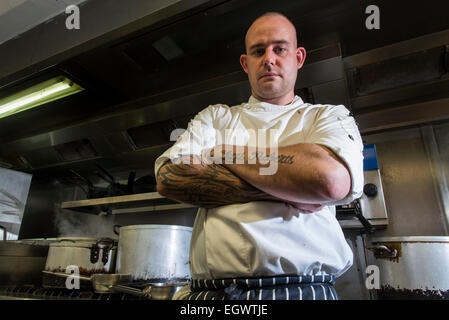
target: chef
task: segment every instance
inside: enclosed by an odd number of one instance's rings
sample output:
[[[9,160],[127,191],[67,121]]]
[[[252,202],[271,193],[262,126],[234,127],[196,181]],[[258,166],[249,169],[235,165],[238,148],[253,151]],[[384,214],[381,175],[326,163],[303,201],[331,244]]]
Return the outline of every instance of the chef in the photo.
[[[163,196],[199,207],[194,224],[190,250],[191,284],[176,295],[176,299],[223,299],[268,300],[275,299],[312,300],[337,300],[338,296],[333,286],[336,279],[352,266],[353,256],[335,216],[335,205],[348,203],[361,196],[363,185],[363,144],[355,121],[344,105],[308,104],[293,92],[298,73],[306,58],[306,50],[298,46],[295,27],[283,14],[269,12],[256,19],[248,29],[245,39],[246,53],[241,55],[240,62],[249,79],[252,91],[249,100],[239,105],[210,105],[197,114],[173,146],[161,155],[155,162],[158,192]]]

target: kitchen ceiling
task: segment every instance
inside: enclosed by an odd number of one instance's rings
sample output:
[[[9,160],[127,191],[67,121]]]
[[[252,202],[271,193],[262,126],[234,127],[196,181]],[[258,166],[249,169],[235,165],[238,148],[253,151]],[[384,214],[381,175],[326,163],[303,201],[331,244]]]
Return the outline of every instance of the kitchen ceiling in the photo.
[[[2,0],[0,3],[0,45],[5,42],[18,36],[44,22],[64,12],[67,6],[72,5],[78,5],[87,0],[52,0],[48,1],[36,0]]]
[[[87,0],[80,15],[87,26],[96,19],[96,29],[108,25],[107,33],[93,35],[81,29],[76,45],[67,43],[64,48],[58,43],[47,42],[48,52],[59,52],[31,64],[27,58],[12,68],[0,67],[0,96],[52,75],[62,73],[74,79],[87,89],[81,93],[50,104],[0,120],[0,161],[9,163],[15,168],[39,174],[55,174],[72,168],[87,171],[93,162],[99,162],[109,169],[118,172],[153,161],[170,143],[162,126],[170,119],[180,128],[185,128],[190,118],[209,104],[218,103],[235,104],[247,99],[250,93],[246,77],[239,64],[239,56],[244,50],[244,35],[252,20],[266,11],[279,11],[287,15],[296,25],[300,42],[308,51],[306,66],[299,72],[298,91],[307,101],[321,103],[345,103],[357,116],[406,104],[448,97],[446,46],[449,42],[449,21],[446,16],[449,7],[445,1],[428,1],[417,4],[406,1],[364,1],[356,0],[288,1],[232,0],[226,1],[173,1],[173,6],[155,10],[145,18],[143,13],[113,28],[113,22],[123,18],[128,13],[99,17],[102,8]],[[380,30],[366,30],[366,6],[376,4],[380,9]],[[57,23],[65,20],[64,12],[46,26],[46,37],[58,37]],[[11,52],[7,59],[14,60],[13,43],[30,35],[32,30],[0,45]],[[157,143],[149,142],[144,133],[158,135]],[[89,8],[98,15],[82,15]],[[33,47],[29,41],[22,47],[25,51]],[[72,150],[83,145],[78,154]],[[68,155],[60,152],[72,148]],[[43,28],[40,24],[33,29]]]

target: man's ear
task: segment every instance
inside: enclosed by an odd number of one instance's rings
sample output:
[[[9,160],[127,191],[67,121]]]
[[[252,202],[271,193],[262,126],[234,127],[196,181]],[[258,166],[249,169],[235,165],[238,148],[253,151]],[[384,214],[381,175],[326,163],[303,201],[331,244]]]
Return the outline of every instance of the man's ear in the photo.
[[[246,74],[247,73],[248,75],[247,60],[247,56],[246,54],[242,54],[240,57],[240,63],[242,67]]]
[[[297,60],[297,66],[299,70],[303,65],[306,58],[306,52],[305,48],[301,47],[298,47],[296,52]]]

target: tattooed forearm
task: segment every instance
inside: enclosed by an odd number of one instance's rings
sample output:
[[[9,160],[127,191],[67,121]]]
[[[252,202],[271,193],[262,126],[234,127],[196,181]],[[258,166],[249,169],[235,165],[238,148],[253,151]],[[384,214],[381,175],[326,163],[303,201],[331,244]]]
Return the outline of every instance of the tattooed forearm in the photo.
[[[236,152],[232,150],[227,150],[221,149],[221,155],[215,155],[214,152],[216,150],[211,150],[210,153],[205,155],[211,160],[219,163],[234,164],[241,164],[256,163],[257,160],[265,164],[269,162],[276,162],[280,164],[293,164],[294,162],[295,155],[291,154],[278,154],[278,152],[272,152],[268,154],[264,151],[256,151],[248,153],[242,152]]]
[[[281,201],[281,200],[263,192],[250,185],[235,175],[222,165],[212,163],[204,164],[179,163],[175,164],[169,162],[160,169],[158,176],[158,190],[161,194],[178,201],[187,203],[202,207],[211,208],[236,203],[243,203],[258,200],[262,200]]]
[[[278,162],[284,164],[293,164],[294,156],[295,155],[288,155],[280,154],[278,157]]]

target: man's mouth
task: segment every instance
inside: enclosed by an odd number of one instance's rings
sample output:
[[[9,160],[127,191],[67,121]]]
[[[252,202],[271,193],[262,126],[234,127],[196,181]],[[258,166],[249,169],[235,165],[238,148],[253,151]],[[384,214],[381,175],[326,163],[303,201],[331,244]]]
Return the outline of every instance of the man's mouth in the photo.
[[[264,73],[260,78],[260,79],[265,78],[275,77],[279,76],[278,74],[271,72],[267,72],[269,73]]]

